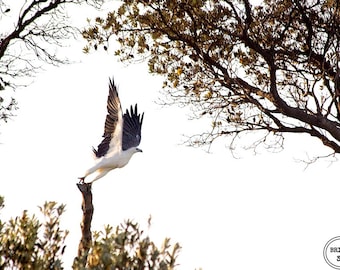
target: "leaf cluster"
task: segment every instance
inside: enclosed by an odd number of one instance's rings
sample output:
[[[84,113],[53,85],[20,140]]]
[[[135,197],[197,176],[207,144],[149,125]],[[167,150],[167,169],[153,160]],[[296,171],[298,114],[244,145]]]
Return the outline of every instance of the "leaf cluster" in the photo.
[[[59,205],[55,202],[47,202],[41,207],[39,207],[43,217],[41,222],[35,215],[31,216],[25,210],[21,216],[13,218],[6,222],[0,220],[0,269],[32,269],[36,270],[49,269],[64,269],[63,264],[63,256],[65,256],[66,247],[65,242],[68,232],[60,228],[61,215],[65,212],[65,205]],[[93,241],[87,259],[86,267],[84,267],[79,258],[74,259],[73,269],[77,270],[88,269],[120,269],[122,270],[143,269],[166,270],[175,269],[177,256],[180,250],[180,245],[176,243],[172,245],[170,239],[166,238],[163,244],[160,248],[141,230],[138,224],[129,219],[115,228],[107,225],[103,231],[93,233]],[[0,209],[4,207],[4,199],[0,195]]]
[[[40,210],[44,218],[44,222],[40,222],[36,216],[30,216],[27,211],[23,212],[22,216],[10,219],[8,222],[1,222],[0,227],[0,269],[63,269],[62,264],[62,256],[65,250],[65,242],[68,232],[60,229],[60,217],[65,209],[65,205],[58,205],[54,202],[48,202],[43,205]]]
[[[93,244],[87,259],[87,265],[86,269],[119,269],[123,270],[142,269],[146,269],[165,270],[174,269],[176,265],[176,261],[180,247],[178,243],[172,246],[170,242],[170,239],[166,238],[161,248],[158,248],[154,242],[150,240],[149,236],[144,236],[144,232],[140,229],[138,223],[128,220],[114,228],[110,226],[106,226],[103,232],[95,232],[93,238]],[[83,269],[79,265],[75,264],[74,269]]]
[[[171,102],[192,107],[194,117],[209,116],[212,122],[210,131],[200,134],[191,142],[201,144],[210,144],[219,136],[234,135],[233,145],[241,133],[256,132],[263,135],[262,139],[253,142],[252,148],[268,143],[268,147],[282,147],[282,133],[306,133],[317,138],[336,153],[340,153],[340,66],[340,6],[339,1],[331,0],[282,0],[278,1],[270,0],[263,1],[260,5],[254,6],[247,0],[218,1],[214,0],[162,0],[158,1],[130,0],[124,2],[118,10],[109,12],[106,18],[97,18],[93,24],[83,31],[83,36],[88,42],[86,51],[99,46],[109,47],[110,40],[114,39],[119,45],[114,54],[124,61],[135,61],[139,58],[148,60],[150,72],[165,76],[164,88]],[[268,135],[275,140],[268,140]]]

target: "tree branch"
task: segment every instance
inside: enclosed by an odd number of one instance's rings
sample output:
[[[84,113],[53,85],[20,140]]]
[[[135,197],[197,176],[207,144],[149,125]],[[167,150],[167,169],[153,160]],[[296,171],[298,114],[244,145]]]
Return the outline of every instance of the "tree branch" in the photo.
[[[79,265],[83,267],[86,267],[87,258],[92,242],[91,224],[92,220],[93,212],[94,210],[92,202],[92,193],[91,189],[92,185],[91,183],[86,183],[80,184],[80,183],[76,185],[82,194],[83,198],[82,206],[83,218],[81,224],[81,228],[82,236],[78,248],[78,255],[74,261],[74,265]]]

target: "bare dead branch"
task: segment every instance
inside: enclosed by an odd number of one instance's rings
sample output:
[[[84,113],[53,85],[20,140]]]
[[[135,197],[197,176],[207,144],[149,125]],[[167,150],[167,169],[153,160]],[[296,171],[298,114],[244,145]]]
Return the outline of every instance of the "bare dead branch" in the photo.
[[[91,224],[94,210],[92,202],[92,193],[91,189],[92,185],[87,183],[84,183],[76,185],[82,194],[83,201],[82,202],[82,206],[83,216],[81,224],[81,239],[78,248],[78,255],[74,263],[83,267],[85,267],[87,262],[87,257],[92,243],[92,239]]]

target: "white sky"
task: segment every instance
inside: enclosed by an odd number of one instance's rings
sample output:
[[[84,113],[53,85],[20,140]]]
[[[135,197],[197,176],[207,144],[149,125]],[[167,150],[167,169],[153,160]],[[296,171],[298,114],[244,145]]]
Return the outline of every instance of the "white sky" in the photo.
[[[304,164],[294,161],[305,156],[305,152],[317,153],[323,149],[318,141],[302,135],[288,136],[286,149],[279,154],[265,153],[257,156],[247,155],[241,159],[233,159],[223,140],[212,146],[211,153],[181,145],[183,133],[189,135],[195,130],[204,129],[203,122],[188,121],[187,109],[163,108],[155,103],[160,94],[162,78],[149,75],[145,65],[123,66],[111,55],[101,52],[83,56],[80,43],[69,49],[71,55],[82,62],[57,68],[50,67],[36,77],[32,85],[15,93],[20,107],[14,120],[3,126],[0,135],[1,195],[5,196],[6,208],[1,212],[5,219],[21,214],[27,208],[31,213],[38,212],[37,207],[46,201],[53,200],[67,205],[67,211],[63,217],[63,226],[70,231],[66,253],[65,268],[69,269],[80,239],[81,195],[76,186],[78,178],[92,163],[91,147],[100,144],[105,119],[108,78],[114,74],[118,87],[123,109],[137,102],[140,110],[145,111],[141,147],[144,152],[134,156],[125,168],[113,171],[93,185],[94,209],[93,230],[101,230],[105,224],[117,225],[127,218],[134,219],[146,227],[148,215],[152,215],[153,219],[150,235],[158,244],[166,237],[171,237],[174,242],[179,242],[183,247],[179,257],[180,269],[192,269],[201,267],[205,270],[226,269],[330,269],[323,259],[323,247],[329,239],[340,234],[339,229],[340,221],[338,197],[340,187],[336,163],[330,166],[324,162],[317,163],[304,170]]]

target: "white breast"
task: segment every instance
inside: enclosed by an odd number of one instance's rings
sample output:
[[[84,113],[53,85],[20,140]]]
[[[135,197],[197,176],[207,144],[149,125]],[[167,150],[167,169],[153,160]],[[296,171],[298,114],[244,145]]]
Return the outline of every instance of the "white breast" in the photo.
[[[110,169],[121,168],[125,166],[129,161],[134,153],[135,153],[135,149],[134,148],[130,148],[129,150],[116,152],[115,153],[113,156],[106,157],[104,162],[104,159],[103,162],[103,167],[110,168]]]

